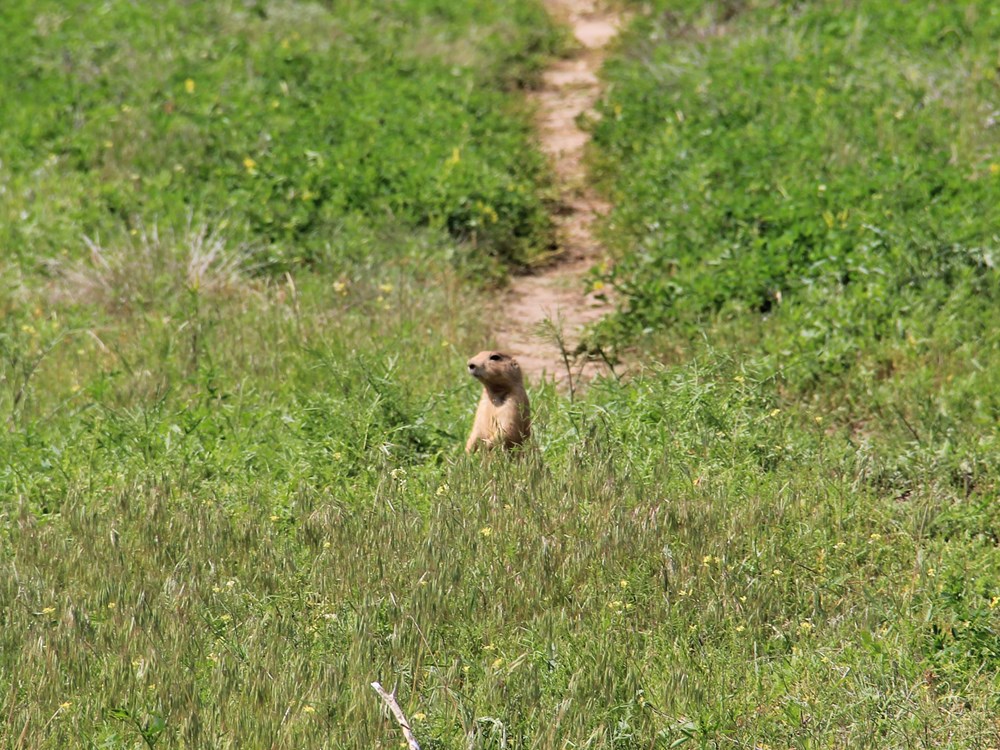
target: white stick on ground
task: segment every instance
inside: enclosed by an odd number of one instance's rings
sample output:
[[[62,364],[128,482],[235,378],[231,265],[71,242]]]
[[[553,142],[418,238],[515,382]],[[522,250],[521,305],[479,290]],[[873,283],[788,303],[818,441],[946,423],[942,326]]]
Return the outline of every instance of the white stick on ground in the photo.
[[[404,714],[396,701],[394,694],[387,693],[378,681],[371,683],[371,686],[383,700],[391,711],[402,730],[410,750],[420,750],[419,744],[412,732],[408,722]]]

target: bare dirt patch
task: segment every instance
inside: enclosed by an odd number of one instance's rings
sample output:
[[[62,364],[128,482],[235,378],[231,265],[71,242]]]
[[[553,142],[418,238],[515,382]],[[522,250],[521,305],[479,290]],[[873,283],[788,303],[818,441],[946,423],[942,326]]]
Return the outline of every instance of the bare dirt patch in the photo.
[[[514,354],[531,381],[549,377],[566,384],[570,377],[553,329],[561,332],[565,349],[575,350],[583,328],[611,310],[610,302],[584,290],[584,278],[589,269],[606,259],[606,251],[594,237],[594,224],[610,207],[588,184],[583,154],[590,136],[576,124],[580,114],[591,113],[602,89],[597,74],[604,59],[604,49],[616,35],[622,22],[621,14],[602,5],[598,0],[546,0],[547,9],[556,19],[570,26],[579,46],[571,56],[557,61],[543,73],[542,86],[530,96],[537,108],[537,128],[541,148],[551,159],[559,196],[553,217],[558,230],[559,249],[552,263],[534,273],[515,277],[500,303],[504,314],[495,335],[500,347]],[[609,369],[603,363],[581,358],[571,364],[573,382],[586,381]]]

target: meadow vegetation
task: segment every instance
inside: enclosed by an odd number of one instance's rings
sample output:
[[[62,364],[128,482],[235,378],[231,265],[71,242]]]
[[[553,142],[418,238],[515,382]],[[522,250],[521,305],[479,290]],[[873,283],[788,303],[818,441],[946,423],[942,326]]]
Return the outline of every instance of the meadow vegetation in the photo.
[[[616,285],[623,311],[605,325],[605,339],[632,341],[637,333],[668,332],[653,346],[687,356],[704,341],[755,359],[801,397],[864,388],[853,408],[866,409],[896,395],[909,403],[895,403],[936,433],[947,429],[938,411],[978,431],[995,425],[998,410],[996,314],[998,310],[997,227],[1000,222],[1000,94],[995,42],[1000,25],[1000,10],[990,3],[862,4],[759,2],[660,2],[636,22],[607,71],[610,92],[593,135],[599,146],[596,163],[617,205],[606,232],[621,257],[603,279]]]
[[[545,161],[535,151],[520,91],[567,42],[533,0],[145,4],[16,0],[0,7],[0,233],[0,604],[0,745],[13,748],[398,747],[402,738],[368,683],[394,686],[423,748],[990,747],[1000,745],[1000,605],[997,284],[1000,96],[995,62],[1000,13],[989,5],[658,1],[640,6],[607,69],[609,92],[595,130],[594,168],[617,207],[606,226],[618,263],[598,280],[615,285],[622,309],[593,334],[647,364],[627,379],[600,381],[572,400],[548,384],[532,383],[535,447],[518,461],[467,459],[461,449],[479,395],[463,364],[489,337],[483,290],[507,269],[530,264],[551,245]]]
[[[544,162],[529,145],[524,118],[505,115],[515,102],[502,91],[529,83],[559,39],[536,4],[516,1],[503,9],[488,3],[408,2],[129,4],[78,2],[5,3],[0,20],[16,33],[0,55],[5,74],[2,81],[3,241],[24,262],[79,250],[81,233],[110,239],[154,221],[174,227],[185,217],[223,229],[233,239],[250,243],[254,262],[269,269],[342,263],[343,248],[331,245],[331,236],[345,235],[352,246],[357,223],[445,230],[485,256],[525,264],[545,245],[548,220],[538,197]]]

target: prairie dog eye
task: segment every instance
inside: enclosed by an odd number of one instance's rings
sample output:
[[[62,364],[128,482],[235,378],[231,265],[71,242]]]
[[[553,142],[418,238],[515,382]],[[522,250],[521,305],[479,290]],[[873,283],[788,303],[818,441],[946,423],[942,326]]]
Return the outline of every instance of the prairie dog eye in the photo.
[[[490,355],[489,360],[494,361],[501,361],[502,357],[501,355],[495,353]]]

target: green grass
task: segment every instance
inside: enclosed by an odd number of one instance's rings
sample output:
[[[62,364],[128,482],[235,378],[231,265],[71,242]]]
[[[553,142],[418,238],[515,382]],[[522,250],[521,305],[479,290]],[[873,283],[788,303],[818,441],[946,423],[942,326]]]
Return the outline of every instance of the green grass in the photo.
[[[3,54],[3,162],[2,241],[28,261],[35,254],[77,253],[81,232],[108,236],[145,219],[176,227],[189,217],[251,237],[257,263],[282,266],[336,262],[326,237],[351,219],[444,230],[507,262],[528,263],[547,240],[548,222],[537,191],[544,172],[542,159],[529,145],[525,121],[507,115],[515,101],[498,90],[532,80],[540,60],[558,42],[541,9],[529,2],[513,2],[503,9],[489,3],[298,3],[102,4],[81,0],[71,3],[7,3],[0,21],[15,32]]]
[[[780,369],[797,382],[849,374],[872,354],[892,360],[896,349],[953,347],[974,339],[996,356],[992,319],[997,309],[996,228],[1000,215],[1000,163],[995,134],[1000,107],[993,41],[1000,27],[1000,12],[990,3],[941,4],[733,3],[661,2],[634,26],[607,72],[611,89],[595,132],[599,164],[616,203],[607,234],[622,256],[610,275],[626,308],[612,328],[616,335],[673,328],[683,339],[706,326],[743,335],[751,320],[760,321],[760,342]]]
[[[620,258],[601,279],[615,285],[622,309],[595,333],[600,346],[634,346],[652,356],[679,363],[725,353],[774,383],[778,406],[789,410],[800,431],[814,418],[866,457],[858,464],[823,456],[822,464],[902,507],[922,493],[926,502],[908,542],[892,538],[893,562],[913,566],[911,584],[894,583],[892,627],[915,628],[888,652],[869,639],[878,626],[858,623],[870,659],[907,648],[924,663],[926,683],[908,685],[942,711],[940,727],[982,727],[979,739],[922,734],[918,741],[932,746],[995,744],[997,725],[946,709],[960,695],[968,707],[990,698],[996,678],[996,602],[976,599],[997,564],[993,510],[997,488],[1000,338],[995,324],[1000,308],[996,263],[1000,162],[994,133],[999,106],[994,43],[1000,16],[990,3],[908,5],[887,3],[677,2],[657,2],[635,21],[606,70],[609,92],[594,130],[594,164],[616,206],[604,229]],[[821,743],[916,745],[906,729],[929,720],[887,708],[881,721],[842,711],[847,693],[837,687],[823,699],[828,722]],[[786,744],[808,734],[806,726],[783,738],[758,719],[746,735]],[[949,573],[920,581],[920,562],[928,554],[945,554]],[[972,680],[961,687],[937,682],[943,672]],[[960,617],[958,628],[934,620],[944,611]],[[876,678],[859,695],[886,685]],[[858,529],[840,542],[864,537]]]
[[[463,362],[489,340],[484,284],[546,250],[545,163],[533,149],[520,91],[562,43],[535,3],[406,2],[374,3],[14,4],[3,6],[0,204],[0,269],[0,746],[13,748],[398,747],[403,738],[368,683],[394,687],[423,748],[907,747],[986,748],[999,745],[1000,599],[997,336],[994,145],[976,117],[997,106],[987,61],[998,18],[986,5],[913,7],[670,2],[638,15],[605,73],[612,83],[594,161],[618,208],[608,223],[620,260],[611,275],[625,309],[598,331],[648,364],[630,380],[598,382],[576,399],[532,382],[535,445],[520,459],[469,460],[461,450],[478,394]],[[896,114],[909,68],[936,91]],[[841,150],[879,137],[889,137],[875,152]],[[783,145],[775,157],[756,136],[767,131]],[[788,201],[764,190],[781,176]],[[822,82],[826,110],[809,109]],[[782,132],[779,111],[799,112]],[[713,199],[694,189],[703,174]]]
[[[358,450],[336,443],[336,425],[345,415],[315,383],[311,392],[327,409],[289,395],[272,403],[219,391],[220,404],[187,436],[174,420],[203,417],[193,408],[119,421],[111,441],[97,425],[83,431],[62,455],[90,465],[79,480],[45,494],[53,505],[39,510],[23,499],[11,508],[4,545],[16,563],[5,580],[4,653],[19,654],[8,675],[19,683],[9,738],[27,721],[39,744],[131,746],[139,731],[113,713],[121,708],[145,723],[163,717],[168,745],[256,744],[362,746],[393,741],[394,727],[381,720],[369,680],[395,685],[427,746],[460,747],[470,734],[483,746],[561,746],[569,740],[607,748],[764,737],[774,742],[823,747],[837,736],[853,744],[970,746],[993,737],[997,559],[990,540],[944,520],[969,505],[959,487],[927,486],[902,499],[879,484],[880,457],[817,424],[805,431],[760,394],[772,389],[734,365],[651,375],[626,387],[605,383],[574,408],[537,389],[541,462],[406,461],[406,450]],[[445,398],[431,425],[457,428],[463,393]],[[375,394],[358,404],[373,409]]]

